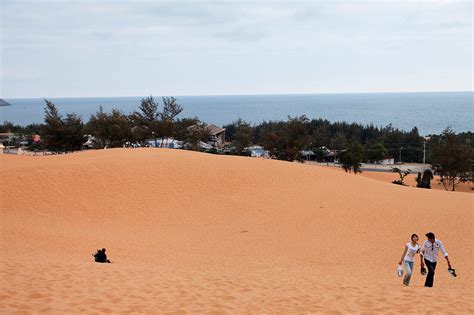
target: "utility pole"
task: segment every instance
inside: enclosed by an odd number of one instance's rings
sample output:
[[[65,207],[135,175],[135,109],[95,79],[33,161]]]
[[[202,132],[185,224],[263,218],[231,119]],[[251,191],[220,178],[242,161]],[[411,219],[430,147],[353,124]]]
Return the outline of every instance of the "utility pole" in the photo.
[[[424,138],[423,147],[423,171],[425,171],[425,166],[426,150],[426,142],[430,140],[430,137],[425,136]]]
[[[425,160],[426,156],[425,152],[426,148],[426,140],[424,140],[423,145],[423,171],[425,171]]]
[[[402,163],[401,154],[403,147],[400,147],[399,152],[399,163],[401,166]]]

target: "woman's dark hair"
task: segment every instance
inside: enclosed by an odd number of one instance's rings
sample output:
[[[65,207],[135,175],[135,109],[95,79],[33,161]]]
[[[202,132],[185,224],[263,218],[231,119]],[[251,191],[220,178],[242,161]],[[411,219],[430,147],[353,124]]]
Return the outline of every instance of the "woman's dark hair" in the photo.
[[[434,233],[430,232],[428,232],[425,236],[429,239],[435,239],[435,237]]]
[[[414,237],[417,237],[419,240],[419,238],[417,234],[413,234],[411,235],[411,239],[412,241]]]

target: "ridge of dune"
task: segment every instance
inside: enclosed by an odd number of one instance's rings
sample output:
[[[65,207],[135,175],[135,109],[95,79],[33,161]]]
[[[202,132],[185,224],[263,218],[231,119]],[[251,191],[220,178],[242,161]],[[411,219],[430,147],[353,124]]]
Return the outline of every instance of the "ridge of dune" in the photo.
[[[410,189],[318,166],[232,156],[223,156],[169,149],[112,149],[53,156],[36,157],[0,156],[0,182],[2,189],[1,289],[0,312],[7,313],[16,311],[57,313],[68,312],[240,312],[262,313],[315,312],[319,313],[376,312],[426,312],[474,313],[474,251],[466,241],[474,227],[473,194],[452,194],[441,191]],[[415,273],[410,288],[403,287],[394,272],[404,246],[412,232],[422,236],[432,230],[445,244],[460,277],[454,279],[448,275],[444,261],[439,262],[434,289],[423,288],[423,277]],[[103,265],[92,263],[92,251],[105,246],[113,264]],[[433,302],[419,306],[426,299]]]

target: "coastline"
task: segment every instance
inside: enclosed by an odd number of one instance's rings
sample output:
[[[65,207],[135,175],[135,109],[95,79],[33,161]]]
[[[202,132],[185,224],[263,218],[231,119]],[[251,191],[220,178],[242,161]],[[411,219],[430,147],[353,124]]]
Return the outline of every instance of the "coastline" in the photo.
[[[441,133],[447,125],[454,126],[459,133],[473,129],[466,113],[472,112],[472,100],[474,91],[464,92],[383,93],[351,94],[291,94],[257,95],[242,95],[230,96],[226,95],[204,96],[177,96],[178,102],[186,108],[180,117],[197,117],[209,123],[220,125],[229,124],[239,117],[247,121],[257,124],[263,121],[286,119],[288,115],[293,116],[305,115],[309,118],[320,118],[332,121],[345,121],[349,123],[372,124],[379,126],[385,126],[391,123],[396,128],[407,131],[416,126],[422,135]],[[51,98],[61,111],[74,112],[80,115],[86,120],[99,109],[101,104],[106,112],[116,107],[127,114],[139,107],[141,97],[130,97]],[[44,98],[34,99],[12,99],[12,107],[3,107],[2,114],[5,120],[11,121],[15,124],[25,125],[33,123],[42,123],[44,104]],[[446,108],[450,108],[449,115],[446,115]],[[411,115],[399,115],[407,111]],[[162,99],[157,95],[157,100]],[[439,115],[435,113],[444,113]]]

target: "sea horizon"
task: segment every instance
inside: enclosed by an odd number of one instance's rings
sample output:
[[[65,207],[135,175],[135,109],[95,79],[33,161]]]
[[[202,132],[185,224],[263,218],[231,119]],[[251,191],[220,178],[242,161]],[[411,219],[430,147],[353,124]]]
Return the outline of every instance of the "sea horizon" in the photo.
[[[344,122],[383,127],[391,124],[395,128],[408,131],[417,126],[421,135],[440,134],[448,125],[458,132],[472,131],[474,112],[473,101],[474,91],[434,91],[432,92],[388,92],[350,93],[250,94],[228,95],[174,95],[185,110],[178,118],[197,117],[205,122],[223,126],[241,118],[253,124],[258,124],[264,121],[286,120],[289,115],[293,117],[304,115],[310,119],[326,119],[332,122]],[[75,112],[87,121],[91,115],[98,111],[101,105],[106,112],[116,108],[127,114],[138,109],[142,96],[100,96],[96,97],[55,97],[33,98],[3,98],[12,105],[0,107],[1,120],[23,125],[43,122],[45,98],[56,104],[61,114]],[[161,106],[161,95],[152,95]]]
[[[430,91],[395,91],[357,92],[307,92],[295,93],[291,92],[285,93],[242,93],[230,94],[226,93],[220,94],[175,94],[154,96],[154,94],[146,95],[115,95],[113,96],[109,95],[99,96],[95,95],[75,96],[46,96],[24,97],[1,97],[0,99],[6,100],[25,99],[68,99],[91,98],[121,98],[144,97],[152,96],[155,98],[160,98],[164,96],[183,97],[201,97],[224,96],[262,96],[295,95],[340,95],[363,94],[413,94],[436,93],[474,93],[474,90],[434,90]]]

